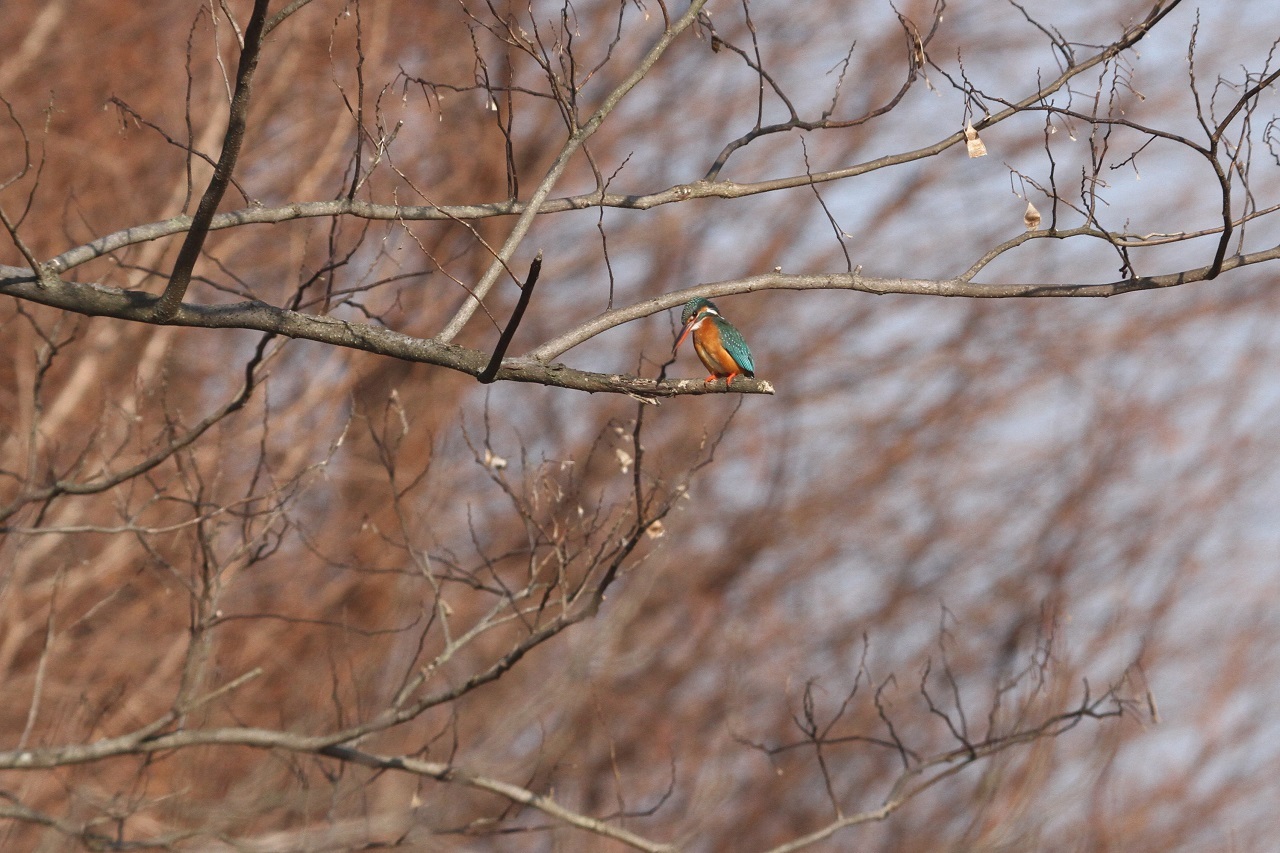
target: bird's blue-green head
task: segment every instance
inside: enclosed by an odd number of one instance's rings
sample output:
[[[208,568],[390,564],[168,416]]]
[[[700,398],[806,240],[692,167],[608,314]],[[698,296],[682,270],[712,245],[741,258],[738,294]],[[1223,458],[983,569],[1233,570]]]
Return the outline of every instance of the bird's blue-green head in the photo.
[[[683,309],[681,319],[681,326],[687,326],[705,309],[709,309],[718,313],[713,303],[702,297],[695,297],[687,302]]]
[[[681,321],[683,329],[673,348],[673,355],[684,340],[691,333],[698,321],[708,314],[719,317],[719,312],[709,300],[701,297],[695,297],[686,303],[682,312]]]

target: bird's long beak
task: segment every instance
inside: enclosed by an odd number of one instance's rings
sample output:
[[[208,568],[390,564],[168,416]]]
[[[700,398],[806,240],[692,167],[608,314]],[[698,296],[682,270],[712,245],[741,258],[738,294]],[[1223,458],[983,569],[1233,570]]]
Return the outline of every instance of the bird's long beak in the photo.
[[[689,335],[694,326],[696,325],[698,319],[695,315],[685,326],[682,333],[677,340],[673,349],[673,356],[678,351],[679,347]]]

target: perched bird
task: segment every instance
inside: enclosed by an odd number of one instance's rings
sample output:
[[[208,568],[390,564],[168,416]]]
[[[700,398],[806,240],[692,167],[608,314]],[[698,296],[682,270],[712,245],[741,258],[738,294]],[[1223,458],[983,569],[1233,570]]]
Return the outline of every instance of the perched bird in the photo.
[[[692,333],[694,349],[702,362],[711,373],[704,381],[709,382],[725,376],[727,388],[737,374],[754,378],[754,363],[747,345],[740,332],[721,316],[715,305],[705,298],[695,297],[685,304],[682,314],[683,331],[673,349],[673,356],[684,339]]]

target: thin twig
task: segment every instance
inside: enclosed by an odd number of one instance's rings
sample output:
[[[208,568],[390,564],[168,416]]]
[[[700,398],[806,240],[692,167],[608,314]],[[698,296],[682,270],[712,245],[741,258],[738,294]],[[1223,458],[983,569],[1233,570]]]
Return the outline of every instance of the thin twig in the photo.
[[[534,219],[575,153],[598,128],[626,94],[632,90],[650,71],[676,37],[694,22],[707,0],[693,0],[685,14],[667,29],[628,77],[609,94],[592,116],[571,134],[553,164],[535,190],[498,254],[457,312],[436,339],[439,343],[448,343],[461,331],[495,283],[532,225]]]
[[[540,250],[531,265],[516,305],[506,327],[502,333],[489,363],[477,378],[481,384],[489,384],[495,381],[504,356],[529,303],[533,289],[538,279],[542,264],[542,253]]]

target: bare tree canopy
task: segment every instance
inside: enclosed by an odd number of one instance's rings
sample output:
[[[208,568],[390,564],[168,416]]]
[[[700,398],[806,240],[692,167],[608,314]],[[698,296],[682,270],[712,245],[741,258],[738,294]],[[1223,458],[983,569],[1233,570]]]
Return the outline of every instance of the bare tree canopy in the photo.
[[[1273,276],[1280,267],[1280,8],[1269,2],[815,2],[210,0],[136,5],[89,0],[11,0],[0,37],[0,399],[0,734],[0,839],[5,849],[349,850],[1268,849],[1280,843],[1276,578],[1280,332]]]

